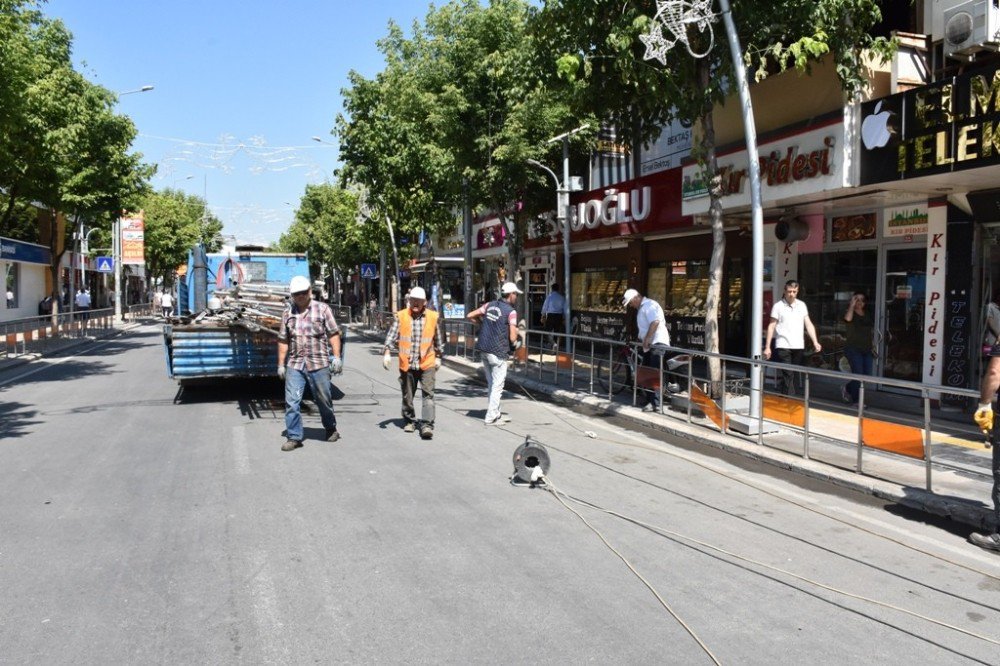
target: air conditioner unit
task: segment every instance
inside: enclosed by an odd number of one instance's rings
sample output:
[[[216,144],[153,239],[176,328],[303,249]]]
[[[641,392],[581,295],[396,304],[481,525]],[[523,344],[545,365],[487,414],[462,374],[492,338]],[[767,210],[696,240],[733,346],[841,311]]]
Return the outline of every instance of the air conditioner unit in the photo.
[[[1000,28],[1000,9],[997,5],[997,0],[970,0],[950,7],[942,12],[940,24],[942,33],[932,37],[942,39],[944,57],[963,58],[980,51],[996,51],[1000,37],[997,33]]]

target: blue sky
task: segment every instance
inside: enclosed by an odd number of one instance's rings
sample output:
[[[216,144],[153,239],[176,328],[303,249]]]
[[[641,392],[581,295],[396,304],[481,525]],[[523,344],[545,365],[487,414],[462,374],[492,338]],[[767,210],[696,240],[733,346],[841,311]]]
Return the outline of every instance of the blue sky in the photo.
[[[74,62],[89,80],[120,93],[152,84],[153,91],[120,96],[118,112],[131,116],[141,134],[134,145],[147,162],[160,165],[152,181],[155,188],[176,187],[206,197],[212,210],[225,224],[224,233],[234,235],[242,243],[266,243],[276,240],[289,225],[306,184],[330,180],[337,165],[337,148],[311,141],[313,135],[335,143],[329,133],[342,106],[340,93],[352,68],[369,78],[382,69],[383,61],[374,43],[386,34],[390,18],[406,28],[426,15],[427,3],[401,0],[242,0],[51,0],[41,8],[48,17],[61,19],[74,35]]]

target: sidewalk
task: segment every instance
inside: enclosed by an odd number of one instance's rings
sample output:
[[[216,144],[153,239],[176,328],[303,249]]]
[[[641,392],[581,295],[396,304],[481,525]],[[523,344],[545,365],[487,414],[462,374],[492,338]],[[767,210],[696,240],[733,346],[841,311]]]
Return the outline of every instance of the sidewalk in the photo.
[[[763,447],[755,435],[725,434],[712,421],[697,412],[688,423],[687,412],[666,408],[663,414],[649,413],[631,405],[632,391],[624,391],[616,401],[588,393],[589,377],[575,379],[577,388],[570,387],[568,370],[562,370],[557,377],[547,368],[539,381],[538,364],[529,361],[525,369],[512,367],[507,379],[507,391],[544,396],[580,413],[611,415],[638,429],[653,430],[700,445],[708,445],[817,479],[982,529],[993,524],[990,466],[992,455],[971,423],[966,424],[953,414],[943,415],[939,409],[931,422],[932,491],[927,490],[928,464],[923,460],[863,447],[861,474],[856,471],[858,460],[858,418],[848,407],[824,395],[828,392],[839,394],[839,387],[823,389],[808,411],[809,431],[808,444],[803,430],[776,423],[777,432],[763,435]],[[911,410],[902,407],[900,396],[870,392],[866,416],[892,423]],[[445,359],[449,366],[470,375],[480,375],[480,364],[453,354]],[[356,336],[381,343],[384,334],[352,326]],[[808,445],[808,458],[803,454]]]
[[[98,340],[107,339],[124,333],[150,322],[145,320],[125,323],[121,328],[109,329],[98,334],[79,337],[74,336],[54,337],[45,338],[44,346],[39,345],[24,353],[14,354],[0,353],[0,376],[7,371],[46,357],[60,355],[75,348],[84,346]]]

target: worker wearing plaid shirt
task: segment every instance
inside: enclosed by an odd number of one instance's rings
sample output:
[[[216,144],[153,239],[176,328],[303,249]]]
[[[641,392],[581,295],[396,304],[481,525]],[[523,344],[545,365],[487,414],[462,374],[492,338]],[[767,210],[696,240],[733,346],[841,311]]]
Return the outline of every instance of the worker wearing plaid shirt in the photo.
[[[432,439],[435,412],[433,395],[436,371],[440,366],[442,354],[437,327],[438,313],[426,308],[426,293],[422,287],[414,287],[409,294],[409,306],[396,313],[393,324],[387,335],[384,346],[383,366],[388,371],[392,352],[398,352],[399,360],[400,383],[402,392],[402,415],[405,421],[403,429],[407,433],[418,430],[413,400],[416,387],[419,382],[422,393],[422,423],[418,424],[421,439]]]
[[[285,380],[285,404],[286,442],[282,447],[282,451],[290,451],[302,446],[304,434],[301,415],[301,402],[307,383],[320,413],[325,432],[325,441],[334,442],[340,438],[332,402],[331,374],[341,374],[343,366],[341,356],[341,332],[328,305],[312,299],[310,282],[306,277],[296,276],[290,282],[291,302],[282,315],[281,330],[278,342],[278,375]]]

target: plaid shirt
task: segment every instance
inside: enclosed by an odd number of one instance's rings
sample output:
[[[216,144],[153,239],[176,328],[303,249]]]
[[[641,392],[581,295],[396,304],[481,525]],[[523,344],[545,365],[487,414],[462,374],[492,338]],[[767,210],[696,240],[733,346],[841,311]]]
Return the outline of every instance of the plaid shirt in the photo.
[[[311,299],[309,306],[301,313],[293,303],[283,312],[281,327],[283,339],[289,346],[286,362],[288,367],[312,372],[330,366],[329,341],[330,337],[341,332],[330,308],[327,304]]]
[[[426,318],[423,310],[419,316],[413,316],[411,311],[412,326],[411,337],[410,368],[419,369],[420,359],[420,345],[423,334],[423,329]],[[400,350],[398,344],[400,329],[399,315],[396,313],[391,327],[387,335],[383,348],[395,354]],[[432,345],[435,353],[439,359],[442,355],[438,333],[435,329]]]

